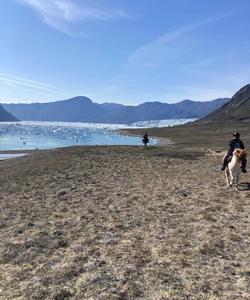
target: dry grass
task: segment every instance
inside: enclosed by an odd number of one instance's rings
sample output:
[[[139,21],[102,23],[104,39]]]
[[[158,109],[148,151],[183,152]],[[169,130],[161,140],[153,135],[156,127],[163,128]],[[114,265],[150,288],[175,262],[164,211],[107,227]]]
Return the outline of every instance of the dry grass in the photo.
[[[218,149],[224,149],[228,144],[229,139],[232,138],[232,133],[236,130],[240,132],[245,144],[250,146],[249,122],[211,122],[209,123],[190,123],[185,125],[166,128],[153,128],[147,129],[149,136],[153,136],[161,138],[165,138],[169,139],[177,145],[181,147],[189,148],[192,147],[198,147]],[[129,132],[130,134],[134,134],[142,136],[146,129],[133,129],[125,130],[121,130],[121,132]]]
[[[14,299],[124,299],[249,299],[250,289],[250,223],[249,219],[250,211],[248,185],[248,176],[242,178],[244,191],[239,192],[226,189],[223,175],[219,172],[220,156],[210,151],[207,156],[204,151],[198,151],[159,147],[145,149],[138,147],[79,147],[66,149],[38,152],[26,157],[0,162],[0,296],[1,300]]]

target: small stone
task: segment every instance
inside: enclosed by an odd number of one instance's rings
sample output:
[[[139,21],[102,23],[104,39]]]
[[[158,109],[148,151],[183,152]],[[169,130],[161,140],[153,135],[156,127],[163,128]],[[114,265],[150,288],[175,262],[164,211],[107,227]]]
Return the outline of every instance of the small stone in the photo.
[[[59,240],[57,244],[57,247],[60,248],[64,248],[68,246],[68,242],[65,240]]]
[[[56,197],[60,200],[62,200],[66,199],[67,194],[67,190],[63,189],[61,190],[59,190],[56,195]]]

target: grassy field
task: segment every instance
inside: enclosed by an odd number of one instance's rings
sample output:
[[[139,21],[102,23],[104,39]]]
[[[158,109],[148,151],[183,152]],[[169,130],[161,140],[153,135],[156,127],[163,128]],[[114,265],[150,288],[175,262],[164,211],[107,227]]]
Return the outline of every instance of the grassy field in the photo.
[[[166,128],[153,128],[147,129],[149,136],[153,137],[165,138],[169,139],[174,142],[175,146],[186,147],[199,147],[215,149],[221,149],[219,150],[227,149],[228,143],[232,136],[233,131],[238,130],[241,134],[241,136],[245,144],[250,147],[250,123],[246,123],[242,122],[241,123],[229,122],[214,122],[209,123],[191,123],[181,126],[172,127]],[[133,134],[140,135],[142,136],[146,129],[132,129],[124,131]]]
[[[53,150],[31,152],[29,156],[0,162],[0,300],[85,299],[111,300],[148,299],[164,300],[195,299],[224,300],[249,299],[250,291],[250,196],[249,192],[250,180],[248,173],[241,178],[240,191],[226,188],[224,176],[219,170],[221,162],[222,152],[234,128],[229,126],[187,125],[183,127],[147,130],[151,136],[170,138],[176,145],[143,148],[137,146],[77,147]],[[248,145],[247,125],[241,125],[240,132]]]

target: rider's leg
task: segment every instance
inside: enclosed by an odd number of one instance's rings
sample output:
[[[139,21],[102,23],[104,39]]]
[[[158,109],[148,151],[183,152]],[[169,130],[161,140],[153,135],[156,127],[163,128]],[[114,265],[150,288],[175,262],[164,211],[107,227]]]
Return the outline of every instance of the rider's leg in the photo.
[[[246,158],[242,158],[242,162],[241,167],[243,173],[247,173],[246,168],[247,161]]]
[[[223,165],[222,166],[221,171],[224,171],[226,168],[228,164],[228,161],[229,155],[227,154],[224,159],[223,161]]]

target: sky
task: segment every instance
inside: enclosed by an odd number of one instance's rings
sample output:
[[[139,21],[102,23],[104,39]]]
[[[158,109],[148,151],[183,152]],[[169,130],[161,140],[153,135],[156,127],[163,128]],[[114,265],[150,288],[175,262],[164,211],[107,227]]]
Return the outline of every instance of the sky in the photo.
[[[148,101],[158,101],[172,103],[187,99],[203,101],[224,97],[230,97],[240,88],[250,82],[250,0],[211,0],[207,1],[195,0],[0,0],[0,102],[11,103],[49,102],[81,95],[89,97],[96,103],[113,102],[129,105],[136,105]]]

